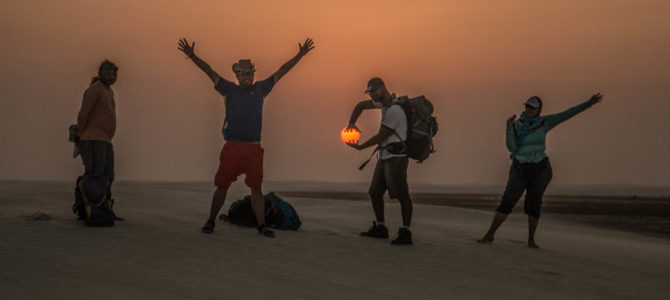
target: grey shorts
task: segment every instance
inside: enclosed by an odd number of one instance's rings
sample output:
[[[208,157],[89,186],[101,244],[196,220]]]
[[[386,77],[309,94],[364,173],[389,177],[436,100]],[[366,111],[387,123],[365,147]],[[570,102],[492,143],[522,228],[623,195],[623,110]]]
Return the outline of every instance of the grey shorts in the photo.
[[[104,141],[82,140],[77,144],[79,144],[82,160],[85,170],[85,175],[93,174],[103,176],[107,178],[112,182],[114,178],[114,153],[112,144]]]
[[[370,183],[369,194],[372,196],[381,196],[388,190],[390,199],[397,199],[404,196],[409,196],[409,192],[407,180],[408,157],[394,157],[383,160],[378,160],[374,172],[371,184]]]

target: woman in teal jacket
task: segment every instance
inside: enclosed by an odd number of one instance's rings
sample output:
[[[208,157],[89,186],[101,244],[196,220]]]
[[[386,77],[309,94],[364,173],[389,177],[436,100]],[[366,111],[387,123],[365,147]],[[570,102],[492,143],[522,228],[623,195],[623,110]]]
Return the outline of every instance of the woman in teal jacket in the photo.
[[[525,103],[525,110],[516,121],[516,114],[507,120],[506,141],[507,148],[513,161],[509,171],[508,182],[501,201],[488,231],[484,237],[477,241],[481,243],[493,243],[495,232],[505,220],[525,190],[524,212],[528,215],[529,232],[527,245],[531,248],[538,248],[534,239],[534,235],[539,219],[543,194],[552,178],[552,169],[545,151],[546,134],[556,126],[597,103],[601,102],[603,97],[599,92],[585,102],[560,113],[545,116],[541,116],[542,106],[542,100],[536,96],[529,98]]]

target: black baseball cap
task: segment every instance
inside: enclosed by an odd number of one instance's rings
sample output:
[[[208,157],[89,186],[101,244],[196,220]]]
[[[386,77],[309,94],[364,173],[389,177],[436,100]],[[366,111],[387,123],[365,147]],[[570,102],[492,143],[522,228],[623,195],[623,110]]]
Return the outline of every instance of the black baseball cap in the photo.
[[[372,91],[381,87],[385,87],[385,84],[382,79],[378,77],[371,78],[368,82],[366,90],[363,92],[366,93],[366,94]]]

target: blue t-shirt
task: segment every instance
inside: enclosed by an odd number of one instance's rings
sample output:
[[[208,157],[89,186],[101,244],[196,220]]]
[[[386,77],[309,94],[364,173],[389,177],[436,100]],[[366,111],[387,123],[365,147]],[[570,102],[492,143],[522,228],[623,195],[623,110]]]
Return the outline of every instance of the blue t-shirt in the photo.
[[[262,120],[262,111],[264,99],[271,91],[275,83],[274,76],[271,76],[264,80],[255,82],[252,87],[245,89],[240,88],[237,84],[221,78],[215,86],[215,89],[223,96],[226,109],[226,115],[222,130],[223,135],[225,140],[231,140],[243,142],[259,142],[261,138]]]

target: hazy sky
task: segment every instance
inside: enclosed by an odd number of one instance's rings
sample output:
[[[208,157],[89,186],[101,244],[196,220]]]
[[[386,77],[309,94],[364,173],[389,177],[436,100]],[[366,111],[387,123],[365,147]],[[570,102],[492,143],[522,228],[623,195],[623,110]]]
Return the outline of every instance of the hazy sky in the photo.
[[[384,78],[390,90],[398,94],[425,95],[435,104],[440,130],[435,139],[437,150],[423,165],[410,165],[410,183],[463,184],[504,184],[510,162],[504,141],[504,122],[510,115],[521,113],[523,100],[534,94],[543,97],[546,113],[558,112],[585,101],[592,93],[603,92],[605,101],[554,129],[548,136],[548,151],[554,170],[554,184],[670,184],[670,84],[670,1],[533,1],[363,1],[66,1],[5,1],[0,2],[0,104],[0,179],[73,180],[82,169],[80,160],[71,159],[72,144],[67,141],[67,127],[75,121],[83,93],[104,57],[113,60],[121,67],[115,88],[118,126],[115,141],[117,180],[212,180],[223,140],[220,131],[224,115],[223,101],[206,76],[176,49],[179,37],[196,41],[196,53],[227,79],[234,80],[230,65],[239,58],[251,58],[257,66],[256,80],[269,76],[298,51],[298,43],[311,36],[317,47],[277,84],[265,104],[263,138],[266,180],[369,181],[373,167],[358,172],[357,167],[371,151],[356,152],[339,141],[339,131],[346,126],[352,107],[363,98],[366,81],[375,75]],[[377,132],[381,112],[368,110],[359,121],[364,140]]]

